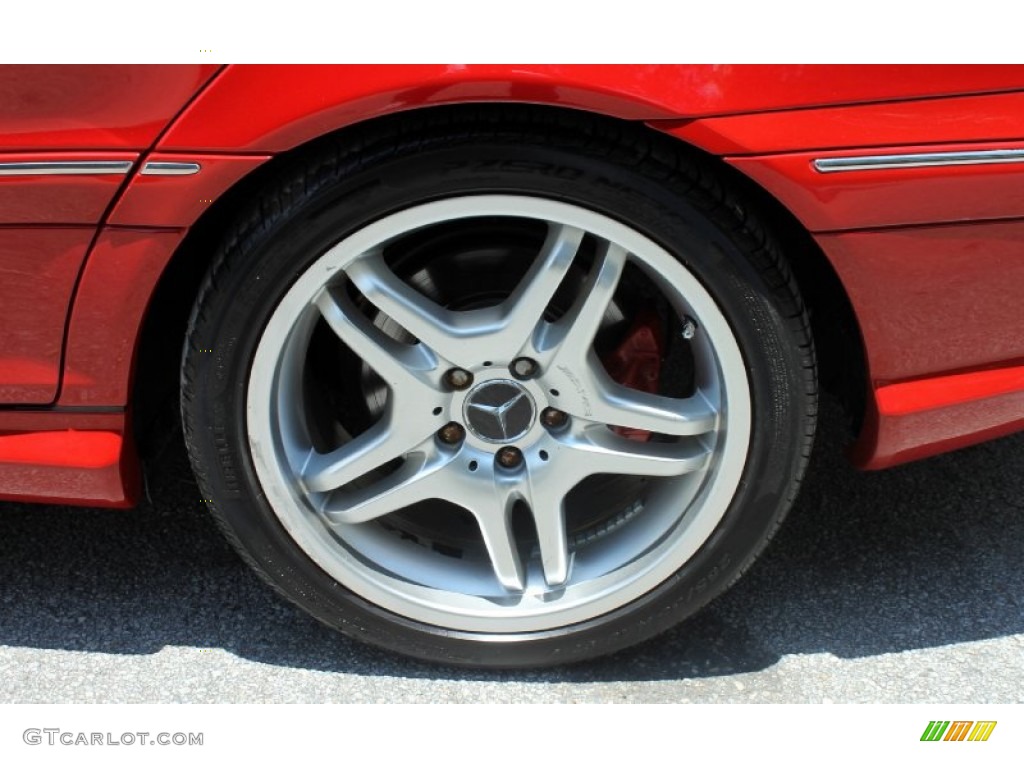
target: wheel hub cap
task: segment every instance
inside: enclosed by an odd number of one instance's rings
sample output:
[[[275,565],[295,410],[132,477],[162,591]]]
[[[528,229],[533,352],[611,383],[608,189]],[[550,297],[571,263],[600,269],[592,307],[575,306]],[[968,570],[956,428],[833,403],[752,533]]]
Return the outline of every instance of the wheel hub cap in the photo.
[[[463,408],[466,425],[473,434],[482,440],[495,443],[512,442],[524,436],[533,425],[536,415],[536,407],[532,397],[522,386],[512,380],[491,380],[478,385],[467,396]]]

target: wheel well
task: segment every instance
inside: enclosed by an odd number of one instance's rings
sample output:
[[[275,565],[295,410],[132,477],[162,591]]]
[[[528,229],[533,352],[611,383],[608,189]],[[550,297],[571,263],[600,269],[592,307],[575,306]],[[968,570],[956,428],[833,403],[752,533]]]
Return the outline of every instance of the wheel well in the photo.
[[[859,327],[845,290],[824,253],[799,221],[763,188],[713,155],[666,135],[646,125],[560,107],[500,104],[476,104],[432,107],[380,117],[340,129],[281,154],[256,169],[214,202],[192,227],[170,261],[155,290],[140,335],[132,399],[133,417],[137,441],[143,458],[159,453],[177,434],[180,355],[191,310],[210,261],[226,231],[260,189],[273,182],[292,163],[328,144],[358,142],[365,132],[378,130],[382,123],[403,123],[428,110],[432,112],[470,112],[492,124],[524,111],[560,113],[578,122],[582,129],[613,123],[620,132],[624,126],[646,135],[661,151],[686,153],[724,183],[738,191],[779,242],[790,263],[809,311],[817,353],[821,385],[841,398],[854,430],[859,429],[866,391],[866,367]]]

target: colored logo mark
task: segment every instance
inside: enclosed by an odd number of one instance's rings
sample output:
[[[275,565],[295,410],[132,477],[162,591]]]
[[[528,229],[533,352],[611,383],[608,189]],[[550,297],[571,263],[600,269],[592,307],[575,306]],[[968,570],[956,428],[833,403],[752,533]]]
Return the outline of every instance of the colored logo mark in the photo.
[[[920,741],[988,741],[998,721],[930,721],[921,737]]]

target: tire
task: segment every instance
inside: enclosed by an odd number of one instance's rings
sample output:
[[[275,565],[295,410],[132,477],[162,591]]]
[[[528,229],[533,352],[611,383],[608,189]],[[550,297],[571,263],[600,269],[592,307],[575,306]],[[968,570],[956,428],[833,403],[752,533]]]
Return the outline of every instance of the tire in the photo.
[[[814,354],[804,307],[787,264],[765,230],[698,157],[666,138],[631,125],[542,110],[479,107],[430,111],[349,131],[291,158],[232,227],[214,258],[192,315],[183,357],[182,406],[187,445],[201,489],[221,527],[248,562],[277,590],[319,620],[357,639],[423,659],[461,665],[512,667],[568,663],[603,655],[645,640],[687,618],[734,582],[763,548],[794,500],[813,439],[817,403]]]

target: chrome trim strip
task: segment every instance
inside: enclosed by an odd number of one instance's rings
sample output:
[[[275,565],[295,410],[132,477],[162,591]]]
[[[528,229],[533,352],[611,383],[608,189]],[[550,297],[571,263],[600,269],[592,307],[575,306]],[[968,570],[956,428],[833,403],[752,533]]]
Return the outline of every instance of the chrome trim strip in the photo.
[[[141,172],[144,175],[192,175],[198,173],[201,169],[200,163],[191,162],[159,162],[153,161],[146,163]]]
[[[0,176],[53,175],[123,175],[129,172],[133,163],[129,161],[34,161],[30,162],[0,162]]]
[[[817,172],[826,173],[846,171],[891,169],[1013,163],[1024,162],[1024,149],[1001,149],[992,150],[900,154],[867,156],[822,158],[812,161]]]

